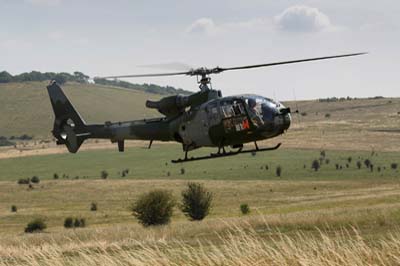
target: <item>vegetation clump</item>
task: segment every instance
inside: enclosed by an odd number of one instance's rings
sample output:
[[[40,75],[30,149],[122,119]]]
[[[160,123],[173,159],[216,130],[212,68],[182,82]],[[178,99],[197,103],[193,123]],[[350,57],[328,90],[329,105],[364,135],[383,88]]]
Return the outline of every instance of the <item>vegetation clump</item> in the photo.
[[[37,218],[28,223],[24,231],[26,232],[24,233],[29,233],[40,232],[47,228],[47,226],[43,219],[41,218]]]
[[[85,227],[86,225],[86,220],[83,218],[79,218],[67,217],[64,221],[64,227],[66,228],[70,228]]]
[[[93,202],[92,202],[90,207],[90,211],[97,211],[97,203]]]
[[[107,179],[109,174],[108,173],[106,170],[101,171],[101,174],[100,175],[102,179]]]
[[[213,194],[205,188],[203,184],[197,183],[191,183],[193,182],[187,184],[187,188],[182,192],[182,200],[181,209],[184,214],[192,220],[202,220],[208,215],[211,208],[212,198],[213,200]]]
[[[171,193],[165,190],[154,190],[150,192],[142,195],[141,195],[131,208],[134,216],[138,219],[141,224],[145,226],[162,225],[169,224],[170,220],[173,213],[173,209],[175,205],[175,201]]]
[[[16,205],[12,205],[11,208],[11,212],[17,212],[17,206]]]
[[[248,204],[246,203],[244,203],[240,205],[240,209],[242,214],[245,215],[249,213],[250,213],[250,208]]]
[[[37,176],[33,176],[33,178],[32,176],[30,180],[32,183],[36,183],[36,184],[40,182],[40,178]]]
[[[398,164],[396,163],[391,163],[391,168],[392,170],[396,170],[398,168]]]
[[[30,184],[30,179],[28,178],[24,179],[20,179],[16,182],[19,184]]]
[[[276,171],[276,175],[277,177],[281,177],[282,171],[282,167],[281,166],[277,166]]]
[[[314,160],[312,163],[311,168],[315,170],[316,171],[318,171],[320,168],[320,162],[318,160]]]

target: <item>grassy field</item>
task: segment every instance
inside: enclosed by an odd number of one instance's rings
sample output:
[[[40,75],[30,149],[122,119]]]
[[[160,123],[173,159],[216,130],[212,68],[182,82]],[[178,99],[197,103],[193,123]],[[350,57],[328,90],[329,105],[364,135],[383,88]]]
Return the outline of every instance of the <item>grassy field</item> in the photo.
[[[242,155],[221,159],[173,165],[169,160],[184,156],[180,145],[154,143],[151,150],[145,149],[148,143],[130,143],[125,153],[119,153],[114,145],[91,142],[76,154],[67,154],[64,147],[55,148],[53,144],[21,144],[16,148],[0,149],[0,209],[0,265],[239,265],[398,265],[400,261],[400,174],[397,166],[400,162],[399,128],[400,99],[364,99],[329,103],[314,101],[287,102],[292,109],[298,108],[303,115],[294,115],[292,127],[285,135],[259,145],[270,146],[282,141],[282,148],[272,152]],[[129,207],[140,194],[159,188],[170,190],[178,201],[188,181],[202,182],[214,195],[213,207],[209,216],[202,222],[191,222],[176,208],[170,225],[160,227],[143,228],[130,213]],[[0,119],[0,135],[19,135],[30,132],[38,139],[48,138],[53,119],[44,83],[27,83],[0,88],[0,103],[4,115]],[[65,87],[65,91],[88,122],[127,120],[158,115],[143,108],[145,100],[158,96],[135,92],[87,85],[83,87],[73,84]],[[43,234],[29,234],[23,233],[25,225],[35,217],[44,217],[48,227]],[[87,228],[64,229],[63,220],[69,216],[86,218]],[[31,188],[16,183],[18,179],[35,176],[42,180]],[[319,172],[311,169],[312,161],[321,159],[321,150],[325,151]],[[239,206],[243,203],[249,204],[252,212],[248,215],[241,215]],[[190,155],[205,155],[214,150],[202,149]],[[91,202],[97,202],[98,212],[89,211]],[[107,179],[101,179],[100,174],[104,169],[109,175]],[[367,158],[373,166],[372,170],[364,165]],[[17,213],[11,212],[11,205],[17,205]],[[281,176],[276,175],[278,165],[282,170]],[[121,172],[129,168],[129,173],[122,177]],[[54,181],[54,173],[61,177]]]
[[[293,114],[293,123],[287,134],[279,139],[288,147],[299,148],[354,150],[400,151],[398,141],[400,134],[400,98],[362,99],[331,102],[320,102],[316,100],[290,102],[284,103],[293,110],[298,109],[303,115]],[[19,136],[23,134],[33,135],[37,140],[44,139],[50,139],[53,120],[53,114],[45,87],[46,83],[35,82],[21,83],[0,84],[0,103],[2,114],[0,118],[0,136]],[[160,99],[158,95],[129,90],[113,88],[95,85],[85,85],[72,83],[62,86],[66,93],[87,123],[102,123],[106,121],[123,121],[160,116],[156,111],[145,108],[145,100],[150,99]]]
[[[155,265],[234,265],[239,261],[245,265],[257,263],[264,265],[291,265],[295,263],[335,265],[334,263],[353,265],[381,264],[398,262],[400,213],[400,176],[397,169],[391,169],[391,164],[400,162],[400,154],[396,152],[336,151],[327,150],[321,169],[317,172],[311,169],[312,161],[321,157],[320,150],[283,149],[273,152],[238,156],[230,158],[174,165],[168,160],[182,155],[179,145],[155,145],[154,149],[130,148],[124,154],[113,150],[84,151],[75,155],[60,154],[4,159],[0,160],[0,265],[74,265],[78,264],[93,265],[147,265],[150,261]],[[138,224],[128,208],[140,194],[158,188],[170,190],[178,201],[188,179],[203,183],[214,195],[213,209],[209,217],[200,222],[191,222],[176,208],[170,226],[145,228]],[[48,226],[44,233],[31,235],[23,233],[25,225],[36,216],[44,218]],[[82,229],[64,229],[63,222],[67,216],[82,217],[86,219],[88,226]],[[30,189],[25,185],[18,185],[16,181],[34,175],[40,176],[41,182]],[[243,203],[249,204],[252,213],[245,216],[240,213],[239,205]],[[364,159],[369,159],[374,166],[374,170],[366,169]],[[110,174],[106,181],[100,178],[101,170],[105,170]],[[96,202],[99,209],[95,212],[89,210],[91,202]],[[276,176],[275,170],[278,165],[283,169],[281,177]],[[128,176],[121,177],[120,172],[129,167]],[[15,214],[10,211],[11,205],[16,205],[18,210]],[[61,179],[53,180],[53,173],[58,173]],[[357,160],[363,163],[361,170],[356,165]]]
[[[25,82],[23,83],[14,83],[0,84],[0,104],[2,114],[0,118],[0,136],[19,136],[23,134],[33,135],[37,139],[43,139],[50,138],[54,117],[49,98],[46,90],[47,82]],[[82,84],[68,83],[62,87],[66,93],[87,123],[103,123],[106,121],[124,121],[137,119],[145,117],[153,117],[157,116],[156,111],[144,108],[146,99],[159,99],[160,96],[133,90],[120,89],[91,84]]]

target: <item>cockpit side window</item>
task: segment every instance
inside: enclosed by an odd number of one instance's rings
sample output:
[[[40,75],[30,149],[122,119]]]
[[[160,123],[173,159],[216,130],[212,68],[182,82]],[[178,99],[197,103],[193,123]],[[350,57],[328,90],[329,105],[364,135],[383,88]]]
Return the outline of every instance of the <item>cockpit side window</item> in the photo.
[[[244,107],[242,103],[239,101],[236,100],[232,101],[226,101],[221,103],[221,110],[224,118],[227,118],[235,116],[239,116],[245,114]]]

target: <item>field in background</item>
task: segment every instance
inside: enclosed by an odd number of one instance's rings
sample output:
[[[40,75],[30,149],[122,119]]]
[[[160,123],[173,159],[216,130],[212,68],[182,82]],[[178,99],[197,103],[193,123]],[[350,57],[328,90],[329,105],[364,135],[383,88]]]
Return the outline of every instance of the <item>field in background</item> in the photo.
[[[0,103],[2,115],[0,117],[0,136],[19,136],[25,134],[32,136],[36,139],[47,139],[51,138],[51,131],[54,121],[54,117],[46,87],[48,82],[25,82],[23,83],[14,83],[0,84]],[[139,91],[115,88],[91,84],[68,83],[62,87],[66,94],[70,99],[86,121],[92,123],[103,123],[106,121],[124,121],[158,116],[156,111],[145,108],[145,101],[148,99],[160,99],[159,95],[146,93]]]
[[[293,114],[293,123],[287,134],[277,139],[284,143],[285,147],[299,148],[355,150],[400,151],[398,140],[400,136],[400,98],[378,98],[376,99],[368,99],[348,100],[332,102],[320,102],[316,100],[292,102],[284,103],[294,111],[298,109],[301,114]],[[0,136],[20,136],[24,134],[33,135],[36,141],[51,139],[51,133],[54,117],[45,87],[47,83],[33,82],[21,83],[0,84],[0,104],[2,112],[0,119]],[[147,94],[139,91],[122,89],[88,84],[84,85],[71,83],[63,86],[65,92],[87,123],[103,123],[107,121],[123,121],[160,116],[155,110],[145,108],[145,100],[150,99],[155,100],[159,99],[161,95]],[[48,144],[39,143],[35,148],[48,148]],[[271,96],[266,92],[265,96]]]
[[[242,155],[221,159],[173,165],[170,160],[183,156],[181,145],[154,143],[151,150],[146,149],[148,142],[128,142],[126,153],[119,153],[114,143],[89,141],[78,154],[67,154],[65,147],[55,147],[54,143],[40,143],[41,139],[50,139],[53,117],[44,83],[27,83],[5,88],[0,85],[0,102],[3,114],[0,119],[0,135],[6,136],[27,134],[35,136],[36,140],[0,150],[0,265],[155,265],[325,265],[398,265],[400,261],[400,174],[398,165],[400,161],[400,99],[369,99],[334,102],[300,101],[286,103],[293,110],[298,108],[303,115],[294,115],[292,127],[284,136],[259,144],[270,147],[282,141],[282,148],[272,152]],[[212,212],[203,222],[189,222],[177,209],[169,226],[144,229],[134,218],[128,208],[140,194],[155,188],[169,189],[179,201],[181,189],[191,180],[202,183],[215,194]],[[149,95],[139,92],[72,84],[65,87],[66,93],[88,122],[118,121],[157,116],[155,112],[143,108],[146,98],[157,99],[157,95]],[[35,217],[44,217],[49,228],[39,234],[24,234],[23,230],[27,223]],[[87,228],[65,229],[62,224],[67,215],[86,218]],[[26,185],[17,185],[17,179],[39,176],[41,181],[31,189]],[[312,161],[321,157],[321,149],[327,153],[318,172],[311,169]],[[252,212],[247,216],[241,215],[239,205],[248,202]],[[190,154],[203,155],[215,150],[201,149]],[[98,212],[89,211],[91,202],[98,203]],[[105,181],[99,177],[104,169],[109,175]],[[363,164],[368,159],[373,165],[372,171]],[[281,177],[275,175],[278,165],[282,168]],[[11,205],[17,205],[17,213],[11,213]],[[127,168],[130,172],[124,177],[121,173]],[[360,170],[357,166],[358,160],[362,165]],[[54,174],[60,177],[56,180],[52,179]]]

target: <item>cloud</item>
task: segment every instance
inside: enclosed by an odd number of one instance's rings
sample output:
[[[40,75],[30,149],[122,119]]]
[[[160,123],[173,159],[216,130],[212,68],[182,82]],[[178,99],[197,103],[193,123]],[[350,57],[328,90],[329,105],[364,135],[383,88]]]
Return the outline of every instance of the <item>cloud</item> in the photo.
[[[324,31],[329,30],[334,28],[328,16],[316,8],[305,6],[292,6],[283,11],[282,13],[275,17],[274,21],[275,21],[278,30],[286,31],[291,32],[313,32]]]
[[[52,6],[57,5],[61,3],[61,0],[25,0],[25,2],[26,2],[33,5],[48,5]]]
[[[234,32],[240,30],[248,31],[271,32],[298,32],[303,33],[329,31],[339,29],[339,27],[334,26],[331,22],[328,16],[316,8],[305,6],[291,6],[275,17],[267,17],[235,22],[230,22],[218,24],[213,21],[213,19],[204,17],[196,20],[186,29],[186,33],[193,33],[210,35],[214,35],[226,32]]]
[[[204,33],[210,35],[215,34],[218,30],[218,28],[214,22],[211,18],[200,18],[192,23],[187,29],[186,31],[189,33]]]

